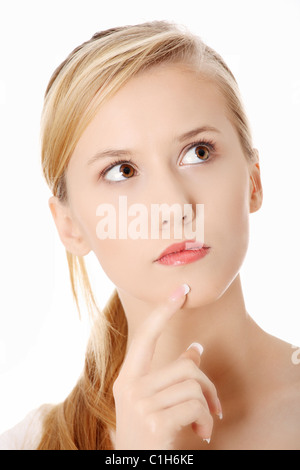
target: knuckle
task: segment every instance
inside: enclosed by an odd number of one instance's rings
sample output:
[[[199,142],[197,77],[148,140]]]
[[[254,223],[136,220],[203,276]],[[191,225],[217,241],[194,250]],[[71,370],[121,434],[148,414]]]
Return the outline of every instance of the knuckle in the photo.
[[[129,386],[123,388],[122,393],[123,398],[124,396],[125,401],[131,403],[135,403],[137,398],[136,395],[136,391],[134,387],[130,385],[127,385]]]
[[[113,387],[113,394],[114,398],[118,400],[129,404],[134,403],[136,402],[137,398],[137,396],[135,388],[133,384],[125,384],[120,381],[119,382],[118,379],[114,382]]]
[[[195,414],[200,414],[202,413],[204,409],[203,404],[199,401],[201,400],[196,399],[192,399],[189,401],[189,405],[192,410]]]
[[[201,371],[199,371],[199,375],[198,379],[202,385],[204,393],[207,394],[207,393],[211,395],[213,397],[218,397],[217,389],[216,388],[213,382]]]
[[[135,406],[137,414],[141,417],[144,417],[146,415],[147,411],[147,404],[146,400],[142,399],[136,401],[136,405]]]
[[[214,425],[213,418],[208,410],[204,410],[203,413],[203,421],[204,421],[207,428],[211,430],[213,429],[213,423]]]
[[[217,397],[218,395],[217,389],[216,388],[214,384],[212,382],[211,387],[211,393]]]
[[[149,431],[153,434],[157,434],[158,432],[161,428],[161,421],[159,415],[154,413],[151,413],[150,415],[149,413],[145,419],[145,423],[148,430]]]
[[[214,426],[212,415],[211,417],[210,413],[206,413],[208,414],[205,417],[205,421],[206,429],[209,430],[209,434],[211,434],[213,429],[213,424]]]
[[[212,394],[217,394],[217,390],[214,384],[207,378],[206,377],[206,381],[205,385],[207,386],[208,391]]]
[[[213,400],[217,399],[218,397],[218,393],[216,387],[211,383],[208,387],[208,392]]]
[[[182,358],[180,358],[181,365],[184,367],[189,367],[190,363],[191,363],[191,359],[184,357]]]
[[[188,386],[191,391],[192,392],[197,396],[202,396],[202,389],[200,383],[195,379],[191,378],[186,381]]]

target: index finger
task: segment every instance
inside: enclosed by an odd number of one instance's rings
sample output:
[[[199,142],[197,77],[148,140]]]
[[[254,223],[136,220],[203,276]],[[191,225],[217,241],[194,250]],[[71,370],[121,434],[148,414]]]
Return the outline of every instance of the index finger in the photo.
[[[138,329],[133,338],[123,365],[122,370],[123,374],[125,372],[126,376],[135,377],[143,375],[148,372],[155,349],[156,343],[163,330],[164,327],[168,321],[173,315],[183,304],[187,293],[191,290],[187,284],[184,284],[175,291],[165,303],[156,308]]]

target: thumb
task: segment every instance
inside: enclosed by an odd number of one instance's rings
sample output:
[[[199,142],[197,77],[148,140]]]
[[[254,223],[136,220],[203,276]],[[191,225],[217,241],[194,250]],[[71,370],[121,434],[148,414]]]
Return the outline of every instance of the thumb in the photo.
[[[199,343],[194,342],[194,343],[191,344],[184,353],[182,353],[180,357],[183,358],[187,358],[192,359],[195,364],[199,367],[200,365],[201,360],[201,356],[203,352],[203,346]]]

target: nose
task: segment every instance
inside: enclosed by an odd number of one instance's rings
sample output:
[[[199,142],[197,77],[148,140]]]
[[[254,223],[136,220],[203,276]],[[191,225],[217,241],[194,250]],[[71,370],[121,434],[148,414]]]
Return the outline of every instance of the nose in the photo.
[[[149,201],[151,201],[151,211],[150,209],[151,218],[150,225],[153,238],[174,239],[189,239],[198,238],[193,230],[195,230],[194,223],[197,214],[196,205],[192,191],[193,188],[188,188],[188,181],[186,177],[177,172],[173,172],[167,167],[164,172],[160,171],[160,178],[155,181],[155,188],[149,188]],[[153,237],[153,229],[155,236]]]
[[[194,217],[194,211],[191,205],[191,210],[189,210],[189,204],[184,204],[182,209],[180,204],[179,203],[175,203],[175,204],[168,206],[167,204],[165,205],[161,205],[162,217],[162,228],[170,224],[170,215],[174,213],[174,218],[176,218],[176,223],[181,224],[186,224],[191,223]]]
[[[183,205],[179,203],[175,203],[171,205],[165,204],[160,205],[158,212],[158,222],[159,232],[162,239],[190,239],[199,238],[194,230],[193,223],[195,220],[195,211],[191,203],[184,203]],[[155,222],[151,221],[152,227],[155,227]]]

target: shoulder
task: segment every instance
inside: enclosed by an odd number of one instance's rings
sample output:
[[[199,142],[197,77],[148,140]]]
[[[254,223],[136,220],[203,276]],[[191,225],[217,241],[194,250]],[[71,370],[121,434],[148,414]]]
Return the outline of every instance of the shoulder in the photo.
[[[27,414],[23,420],[7,431],[0,435],[0,450],[34,450],[37,448],[42,435],[43,420],[46,414],[49,412],[53,405],[45,404]]]

